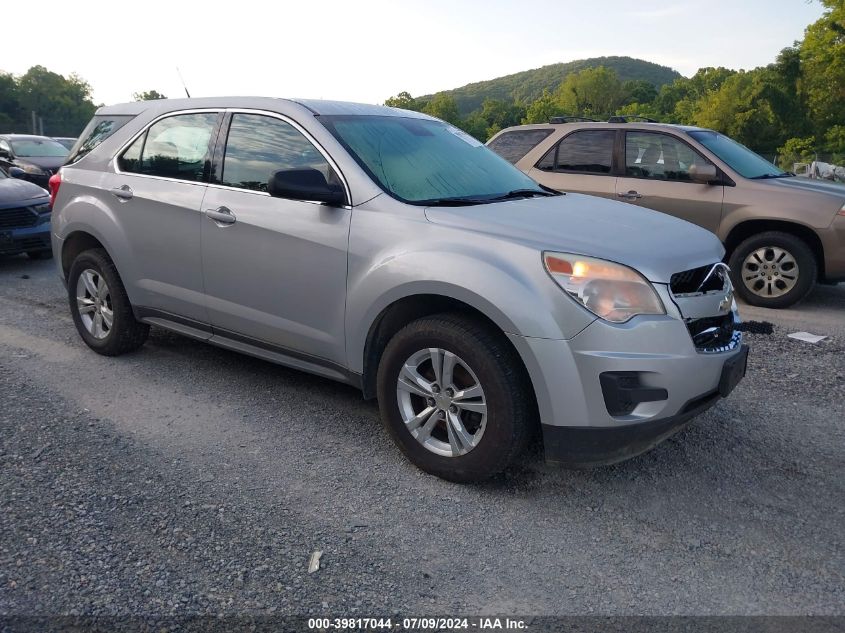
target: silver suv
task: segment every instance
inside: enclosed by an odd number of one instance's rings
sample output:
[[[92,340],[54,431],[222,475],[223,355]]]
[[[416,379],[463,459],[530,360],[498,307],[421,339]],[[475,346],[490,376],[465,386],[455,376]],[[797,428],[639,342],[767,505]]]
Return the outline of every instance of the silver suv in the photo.
[[[541,429],[547,459],[577,465],[609,463],[630,457],[655,445],[733,389],[745,373],[746,358],[721,244],[711,233],[684,221],[602,199],[547,191],[480,143],[446,123],[416,112],[347,103],[261,98],[146,101],[101,108],[82,135],[67,165],[51,181],[53,247],[79,335],[94,351],[107,355],[123,354],[143,345],[151,325],[359,387],[366,398],[378,398],[385,426],[407,457],[423,470],[454,481],[480,480],[505,468]]]

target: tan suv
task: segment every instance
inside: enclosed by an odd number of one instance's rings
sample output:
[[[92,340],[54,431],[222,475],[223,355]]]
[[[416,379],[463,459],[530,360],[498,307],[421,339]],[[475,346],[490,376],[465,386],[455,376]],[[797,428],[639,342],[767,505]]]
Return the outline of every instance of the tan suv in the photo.
[[[845,279],[845,186],[800,178],[783,171],[750,150],[720,133],[705,129],[615,117],[608,123],[586,121],[572,117],[556,117],[548,124],[525,125],[504,129],[488,142],[488,146],[538,182],[553,189],[617,199],[683,218],[715,233],[724,243],[736,290],[749,304],[774,308],[788,307],[805,297],[816,281],[832,284]]]

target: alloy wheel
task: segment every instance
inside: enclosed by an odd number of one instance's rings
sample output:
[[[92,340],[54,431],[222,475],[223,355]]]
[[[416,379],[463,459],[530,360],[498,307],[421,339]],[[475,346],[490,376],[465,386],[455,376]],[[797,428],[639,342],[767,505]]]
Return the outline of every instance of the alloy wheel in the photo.
[[[442,456],[453,457],[464,455],[476,447],[484,434],[487,421],[487,400],[481,384],[475,373],[464,360],[452,352],[439,348],[426,348],[418,351],[409,357],[402,366],[397,382],[397,398],[403,422],[412,436],[429,451]]]
[[[79,275],[76,286],[77,307],[83,327],[96,339],[102,340],[108,336],[113,325],[114,314],[108,285],[100,273],[92,269],[86,269]]]
[[[773,298],[783,296],[792,290],[798,281],[799,269],[796,259],[789,251],[777,246],[767,246],[755,250],[748,254],[743,261],[741,273],[743,283],[747,289],[756,295],[766,298]]]

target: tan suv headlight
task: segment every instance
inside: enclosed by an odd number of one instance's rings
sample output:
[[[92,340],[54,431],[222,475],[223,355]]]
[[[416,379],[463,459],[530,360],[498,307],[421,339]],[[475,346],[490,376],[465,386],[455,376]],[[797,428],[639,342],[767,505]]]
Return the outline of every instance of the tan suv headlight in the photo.
[[[639,273],[633,269],[614,262],[566,253],[546,252],[543,256],[546,270],[555,282],[571,297],[598,317],[614,323],[624,323],[636,315],[649,314],[665,314],[664,306],[650,283]]]

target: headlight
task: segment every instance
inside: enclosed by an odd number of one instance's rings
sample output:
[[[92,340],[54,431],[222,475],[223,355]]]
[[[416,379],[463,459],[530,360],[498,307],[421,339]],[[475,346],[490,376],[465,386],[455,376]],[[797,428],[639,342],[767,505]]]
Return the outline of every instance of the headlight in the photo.
[[[573,254],[546,252],[543,256],[546,269],[554,281],[572,298],[600,318],[616,323],[624,323],[636,315],[647,314],[666,314],[662,302],[649,282],[635,270],[617,263]]]
[[[29,164],[23,164],[18,166],[25,172],[32,175],[45,175],[45,172],[39,167],[35,165]]]

